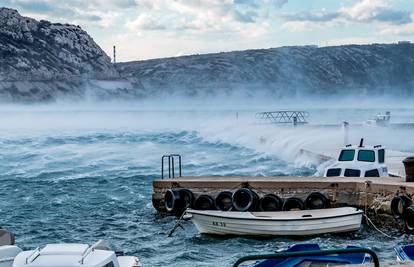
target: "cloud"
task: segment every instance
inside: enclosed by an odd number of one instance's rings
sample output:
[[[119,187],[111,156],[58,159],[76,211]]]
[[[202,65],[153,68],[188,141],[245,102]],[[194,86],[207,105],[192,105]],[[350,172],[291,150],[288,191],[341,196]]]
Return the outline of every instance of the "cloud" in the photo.
[[[339,10],[343,17],[349,20],[357,22],[364,22],[368,23],[376,21],[383,22],[387,22],[393,24],[405,24],[411,22],[410,12],[406,11],[402,11],[393,9],[388,0],[363,0],[350,7],[344,7]]]
[[[305,13],[289,14],[284,16],[284,18],[288,21],[292,21],[303,22],[307,21],[312,22],[322,22],[331,21],[340,17],[340,13],[336,12],[330,12],[328,13],[324,12],[314,13],[306,12],[308,13],[303,12]]]
[[[128,28],[133,31],[140,30],[152,30],[150,31],[157,30],[162,30],[166,29],[166,26],[162,24],[159,18],[154,18],[153,16],[146,14],[142,14],[135,20],[126,23],[127,28]]]
[[[336,11],[332,12],[328,12],[324,11],[320,12],[304,12],[284,15],[286,22],[283,27],[292,27],[292,29],[306,28],[311,29],[315,27],[323,26],[327,23],[334,25],[340,23],[364,23],[368,24],[373,23],[384,23],[392,25],[400,25],[412,23],[411,13],[409,11],[401,10],[397,10],[393,8],[388,0],[362,0],[349,7],[343,7]]]
[[[66,22],[74,24],[81,24],[85,23],[101,27],[108,27],[112,25],[119,10],[135,7],[137,5],[135,0],[91,0],[87,1],[77,0],[66,1],[52,0],[3,0],[5,6],[9,6],[17,9],[21,12],[39,19],[46,19],[61,22]],[[107,12],[109,8],[112,12]]]

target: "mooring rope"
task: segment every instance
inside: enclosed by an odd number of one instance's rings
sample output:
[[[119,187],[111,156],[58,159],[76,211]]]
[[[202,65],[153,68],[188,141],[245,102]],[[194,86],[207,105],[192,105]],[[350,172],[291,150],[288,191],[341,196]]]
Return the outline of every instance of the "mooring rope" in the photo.
[[[363,215],[364,215],[369,225],[370,223],[372,227],[381,234],[391,239],[397,239],[397,237],[391,236],[382,231],[376,226],[375,225],[369,217],[364,213]]]
[[[170,237],[171,237],[174,232],[175,232],[178,227],[179,227],[184,230],[184,228],[181,224],[181,222],[186,213],[186,212],[185,210],[176,222],[174,226],[170,231],[167,236]]]

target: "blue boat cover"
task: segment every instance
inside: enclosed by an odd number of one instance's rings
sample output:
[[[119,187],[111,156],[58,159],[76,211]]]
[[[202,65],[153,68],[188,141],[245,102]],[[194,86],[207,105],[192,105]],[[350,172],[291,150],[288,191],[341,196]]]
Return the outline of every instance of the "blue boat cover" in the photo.
[[[362,264],[367,263],[371,261],[371,257],[366,255],[365,253],[353,253],[352,254],[330,255],[316,256],[292,257],[288,258],[272,259],[260,260],[251,265],[253,267],[295,267],[305,262],[319,263],[329,264],[327,263],[340,264]],[[285,252],[312,251],[316,251],[321,250],[318,244],[296,244],[291,246],[287,249],[282,251]],[[357,248],[357,246],[347,246],[347,248]]]

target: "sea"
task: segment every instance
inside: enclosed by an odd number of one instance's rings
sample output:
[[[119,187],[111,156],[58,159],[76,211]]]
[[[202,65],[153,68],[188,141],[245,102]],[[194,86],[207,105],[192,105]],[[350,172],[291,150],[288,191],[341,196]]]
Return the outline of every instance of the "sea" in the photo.
[[[297,126],[264,124],[255,118],[256,112],[279,108],[243,107],[220,108],[207,106],[183,108],[133,105],[95,105],[75,106],[68,105],[18,106],[9,105],[0,109],[0,226],[8,229],[15,234],[17,244],[24,249],[32,249],[50,243],[71,242],[91,244],[100,239],[106,240],[115,250],[139,257],[144,266],[231,266],[239,257],[260,253],[270,253],[295,243],[318,243],[324,248],[342,248],[348,245],[359,245],[371,248],[378,253],[381,261],[395,261],[394,246],[414,242],[413,236],[391,229],[381,229],[394,238],[387,238],[365,224],[359,232],[342,235],[323,235],[318,237],[293,239],[285,237],[275,238],[218,237],[199,234],[191,222],[183,222],[184,229],[178,229],[171,237],[167,235],[176,222],[176,217],[159,216],[151,204],[152,182],[161,178],[161,155],[178,152],[183,158],[183,175],[200,176],[207,175],[226,176],[301,176],[314,176],[321,172],[320,166],[311,159],[299,157],[297,153],[301,147],[336,148],[343,144],[344,136],[340,127],[320,127],[308,128]],[[322,108],[308,107],[309,124],[339,124],[345,121],[359,125],[379,113],[391,111],[393,122],[414,122],[414,110],[409,108]],[[361,127],[355,130],[351,127],[349,140],[356,144],[362,136],[367,143],[384,145],[395,150],[414,152],[413,129]]]

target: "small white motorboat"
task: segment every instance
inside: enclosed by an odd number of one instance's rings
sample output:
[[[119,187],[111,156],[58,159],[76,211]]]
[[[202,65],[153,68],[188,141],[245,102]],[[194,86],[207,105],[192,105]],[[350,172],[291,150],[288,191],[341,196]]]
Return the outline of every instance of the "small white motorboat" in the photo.
[[[24,251],[15,246],[8,245],[0,246],[0,267],[61,267],[73,267],[77,266],[92,267],[142,267],[138,258],[133,256],[118,256],[116,252],[110,249],[105,242],[100,240],[93,245],[68,243],[60,244],[49,244],[41,248],[38,248],[34,250]]]
[[[305,236],[332,233],[350,232],[358,230],[361,225],[362,216],[363,212],[357,208],[351,207],[308,210],[266,212],[244,212],[230,211],[208,210],[199,210],[187,209],[183,219],[190,219],[196,226],[200,233],[222,235],[240,235],[263,236]]]
[[[348,145],[340,150],[339,156],[336,162],[326,168],[324,176],[327,177],[385,177],[389,176],[388,172],[388,168],[385,162],[385,148],[380,145],[372,146],[363,146],[363,139],[361,139],[360,145],[356,146]]]

